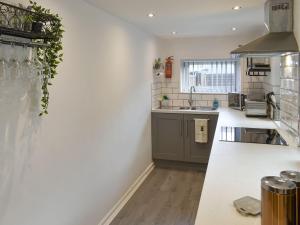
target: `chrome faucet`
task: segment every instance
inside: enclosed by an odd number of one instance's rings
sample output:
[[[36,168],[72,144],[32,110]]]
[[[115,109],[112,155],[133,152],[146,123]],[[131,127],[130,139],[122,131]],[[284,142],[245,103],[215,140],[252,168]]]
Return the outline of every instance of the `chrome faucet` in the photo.
[[[190,91],[189,100],[188,101],[190,108],[192,108],[193,102],[193,92],[197,92],[196,91],[194,86],[191,86]]]

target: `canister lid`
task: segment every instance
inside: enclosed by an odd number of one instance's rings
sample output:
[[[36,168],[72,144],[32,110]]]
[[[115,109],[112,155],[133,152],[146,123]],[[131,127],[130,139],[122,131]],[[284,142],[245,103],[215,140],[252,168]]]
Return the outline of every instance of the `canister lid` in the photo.
[[[300,172],[294,171],[282,171],[280,174],[281,177],[287,180],[289,180],[297,184],[298,188],[300,185]]]
[[[295,194],[296,192],[296,188],[297,188],[296,184],[291,181],[283,179],[284,178],[273,176],[268,176],[270,177],[266,177],[262,178],[261,182],[262,188],[266,190],[274,193],[283,194]]]

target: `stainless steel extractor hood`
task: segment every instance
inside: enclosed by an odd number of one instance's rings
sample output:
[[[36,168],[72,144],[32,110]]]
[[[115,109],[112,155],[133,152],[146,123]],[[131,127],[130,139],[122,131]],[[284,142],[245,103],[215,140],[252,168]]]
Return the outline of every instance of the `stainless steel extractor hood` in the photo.
[[[232,55],[265,55],[280,54],[290,52],[299,52],[299,50],[297,42],[293,32],[293,0],[268,0],[265,4],[265,24],[269,32],[269,33],[231,52]]]

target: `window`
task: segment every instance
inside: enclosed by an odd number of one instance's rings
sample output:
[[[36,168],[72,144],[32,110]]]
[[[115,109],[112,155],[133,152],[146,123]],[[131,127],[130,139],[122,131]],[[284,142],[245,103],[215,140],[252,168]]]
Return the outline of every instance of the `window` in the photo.
[[[221,60],[186,60],[182,61],[181,87],[181,92],[189,92],[191,87],[194,86],[197,93],[222,93],[226,94],[229,92],[237,92],[239,88],[239,61],[232,59],[225,59]]]

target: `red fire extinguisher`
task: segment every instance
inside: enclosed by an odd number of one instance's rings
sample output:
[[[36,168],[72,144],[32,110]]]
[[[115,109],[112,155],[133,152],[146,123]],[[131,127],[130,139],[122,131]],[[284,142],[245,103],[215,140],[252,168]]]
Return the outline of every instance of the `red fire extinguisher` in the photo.
[[[166,57],[165,70],[165,77],[168,78],[172,78],[172,66],[174,58],[175,57],[171,56],[167,58]]]

